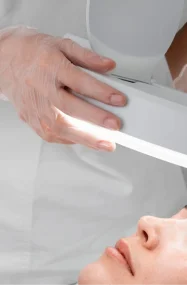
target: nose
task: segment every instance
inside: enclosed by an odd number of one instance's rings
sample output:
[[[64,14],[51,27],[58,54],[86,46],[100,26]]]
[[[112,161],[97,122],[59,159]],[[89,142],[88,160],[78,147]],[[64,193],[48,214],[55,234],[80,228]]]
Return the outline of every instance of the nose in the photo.
[[[177,215],[172,216],[172,219],[179,219],[177,220],[185,219],[186,221],[187,217],[187,206],[185,206],[181,211],[176,214]]]
[[[143,246],[144,247],[149,250],[153,250],[158,246],[159,242],[159,238],[160,228],[158,219],[153,217],[145,216],[140,219],[138,225],[138,229],[137,234]]]

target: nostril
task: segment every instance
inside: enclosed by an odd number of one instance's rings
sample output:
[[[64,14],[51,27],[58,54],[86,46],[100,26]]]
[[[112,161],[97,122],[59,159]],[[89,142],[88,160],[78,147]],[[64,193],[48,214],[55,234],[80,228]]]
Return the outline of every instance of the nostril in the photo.
[[[143,237],[146,243],[148,240],[148,235],[146,231],[142,231]]]
[[[149,250],[153,250],[158,246],[159,242],[160,233],[161,229],[161,225],[160,224],[159,219],[152,217],[147,216],[141,218],[138,224],[138,235],[142,246]]]

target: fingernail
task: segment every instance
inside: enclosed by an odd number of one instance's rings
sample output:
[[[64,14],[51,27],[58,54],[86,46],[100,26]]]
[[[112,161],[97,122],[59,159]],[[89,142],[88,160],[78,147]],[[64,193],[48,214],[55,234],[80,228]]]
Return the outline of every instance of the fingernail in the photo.
[[[109,142],[105,141],[100,141],[97,146],[98,149],[101,150],[102,150],[110,152],[114,150],[113,144]]]
[[[103,62],[107,64],[108,63],[110,63],[114,61],[109,58],[100,56],[102,57],[99,58],[103,61]]]
[[[104,122],[104,127],[106,127],[108,129],[115,130],[119,130],[120,128],[120,124],[117,120],[109,118],[108,120],[107,118]]]
[[[102,62],[101,61],[105,64],[109,64],[110,62],[110,65],[112,61],[113,62],[110,58],[104,57],[100,55],[96,54],[98,53],[91,53],[93,52],[89,53],[89,57],[93,62],[93,60],[96,61]]]
[[[106,64],[105,72],[108,72],[113,70],[116,66],[116,65],[115,61],[112,60],[108,58],[102,58],[102,61],[105,66]]]
[[[124,106],[126,102],[126,100],[125,96],[117,94],[113,94],[110,98],[110,101],[112,105],[119,106]]]

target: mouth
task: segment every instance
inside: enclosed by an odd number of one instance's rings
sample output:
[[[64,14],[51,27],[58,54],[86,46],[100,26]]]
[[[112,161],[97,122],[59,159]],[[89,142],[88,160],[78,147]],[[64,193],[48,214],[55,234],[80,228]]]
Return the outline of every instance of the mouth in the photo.
[[[132,275],[134,276],[135,274],[132,262],[132,259],[130,249],[128,243],[124,240],[122,239],[118,241],[115,247],[122,256],[126,262]]]
[[[134,270],[132,264],[130,250],[128,245],[124,240],[120,240],[116,245],[115,247],[111,247],[106,249],[106,254],[110,257],[116,260],[122,264],[129,272],[133,277],[134,275]]]

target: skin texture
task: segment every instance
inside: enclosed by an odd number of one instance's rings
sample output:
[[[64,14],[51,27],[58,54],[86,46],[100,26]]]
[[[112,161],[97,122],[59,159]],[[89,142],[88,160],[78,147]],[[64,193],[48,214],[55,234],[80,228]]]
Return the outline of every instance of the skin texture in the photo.
[[[124,245],[128,246],[133,270],[129,270],[128,266],[124,260],[120,261],[108,253],[111,249],[107,249],[103,254],[99,260],[83,269],[79,278],[79,285],[86,284],[166,284],[187,284],[187,209],[185,208],[170,219],[163,219],[147,216],[140,219],[137,227],[137,231],[133,236],[126,238],[122,238],[116,245],[123,251]]]
[[[45,140],[49,142],[70,144],[75,143],[82,144],[91,148],[108,151],[112,151],[116,148],[114,143],[102,141],[101,137],[96,137],[90,132],[86,132],[80,128],[80,124],[77,128],[77,120],[83,120],[107,128],[115,130],[119,130],[121,125],[121,120],[114,115],[95,106],[90,104],[74,95],[76,93],[102,102],[109,105],[121,107],[125,105],[126,101],[124,94],[113,88],[95,79],[76,66],[83,67],[99,73],[105,73],[111,70],[115,67],[115,62],[110,59],[102,57],[89,50],[83,48],[74,42],[68,39],[56,38],[45,34],[41,34],[34,30],[23,27],[6,29],[0,33],[0,90],[14,105],[21,119],[27,123],[35,132]]]

